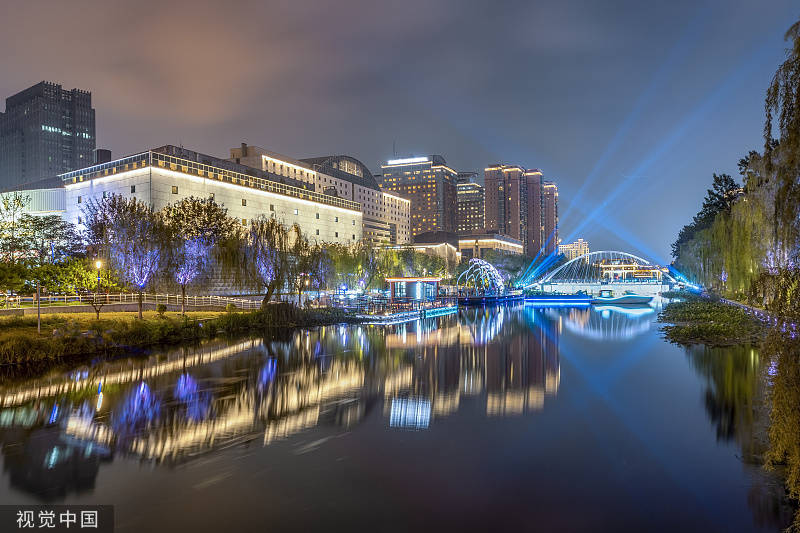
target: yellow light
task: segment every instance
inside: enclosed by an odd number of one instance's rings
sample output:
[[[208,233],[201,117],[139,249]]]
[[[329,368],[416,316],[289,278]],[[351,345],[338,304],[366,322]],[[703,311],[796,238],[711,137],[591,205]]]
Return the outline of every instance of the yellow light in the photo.
[[[99,270],[102,266],[102,262],[100,260],[96,260],[98,261],[95,261],[95,267]]]

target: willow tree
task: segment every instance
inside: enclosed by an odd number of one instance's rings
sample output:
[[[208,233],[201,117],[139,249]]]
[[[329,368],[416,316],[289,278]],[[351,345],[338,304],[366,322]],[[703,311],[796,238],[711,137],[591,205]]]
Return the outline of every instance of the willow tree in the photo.
[[[189,197],[163,207],[161,214],[170,233],[172,244],[169,249],[168,262],[175,282],[181,288],[181,312],[185,315],[186,289],[188,285],[207,279],[213,263],[212,250],[221,243],[231,238],[238,230],[237,221],[227,215],[227,209],[216,203],[213,198],[201,198]]]
[[[784,37],[790,44],[786,51],[786,58],[774,74],[766,94],[765,104],[766,118],[764,128],[765,154],[770,170],[774,170],[778,183],[776,200],[775,221],[776,240],[789,249],[791,255],[796,256],[800,238],[800,230],[797,223],[800,212],[800,184],[796,181],[800,171],[800,20],[789,28]]]

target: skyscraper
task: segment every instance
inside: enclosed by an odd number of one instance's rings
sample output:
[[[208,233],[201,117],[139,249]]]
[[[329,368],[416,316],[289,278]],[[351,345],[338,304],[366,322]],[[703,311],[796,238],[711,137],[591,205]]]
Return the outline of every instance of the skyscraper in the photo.
[[[77,89],[65,90],[58,84],[43,81],[6,99],[5,113],[0,113],[0,190],[88,166],[93,163],[93,151],[96,147],[95,128],[95,111],[92,107],[90,92]]]
[[[485,169],[485,189],[486,201],[485,214],[487,231],[510,236],[523,242],[525,255],[535,255],[542,246],[542,236],[541,172],[537,169],[527,170],[521,166],[495,164]]]
[[[556,251],[559,242],[558,233],[558,189],[556,183],[549,181],[545,181],[542,185],[542,196],[543,244],[544,253],[552,253]]]
[[[457,213],[456,230],[459,235],[465,235],[475,233],[483,233],[485,229],[485,196],[484,187],[476,182],[477,173],[473,172],[460,172],[458,175],[457,192]]]
[[[457,172],[448,166],[442,156],[437,155],[388,160],[382,164],[379,180],[381,187],[411,201],[411,235],[415,236],[423,233],[439,231],[456,233],[456,192]]]

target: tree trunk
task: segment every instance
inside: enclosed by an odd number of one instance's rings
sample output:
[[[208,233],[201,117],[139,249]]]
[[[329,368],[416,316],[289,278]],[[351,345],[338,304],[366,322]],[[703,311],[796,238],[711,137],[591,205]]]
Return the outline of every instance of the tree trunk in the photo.
[[[143,319],[143,295],[141,291],[139,291],[138,294],[138,317],[139,319]]]
[[[185,289],[185,285],[181,285],[182,294],[181,311],[182,315],[185,316],[185,302],[186,298]]]

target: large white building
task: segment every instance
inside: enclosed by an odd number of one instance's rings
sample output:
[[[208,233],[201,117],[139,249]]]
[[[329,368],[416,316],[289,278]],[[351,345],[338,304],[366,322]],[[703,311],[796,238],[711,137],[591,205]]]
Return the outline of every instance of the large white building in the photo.
[[[261,215],[275,217],[287,226],[297,223],[310,239],[322,242],[354,243],[363,238],[363,221],[360,204],[347,199],[317,192],[303,180],[253,168],[181,148],[167,145],[113,161],[70,172],[60,175],[62,187],[26,191],[39,200],[29,210],[39,212],[62,212],[65,219],[81,226],[83,222],[83,210],[88,200],[114,194],[137,199],[150,205],[156,210],[187,197],[212,198],[227,209],[229,215],[239,220],[243,226]]]
[[[363,238],[373,244],[390,244],[395,245],[411,243],[410,220],[411,201],[382,190],[368,168],[360,161],[350,156],[336,155],[296,160],[252,145],[243,144],[230,150],[230,161],[279,175],[287,178],[299,180],[312,187],[316,192],[350,200],[359,204],[363,215]]]

